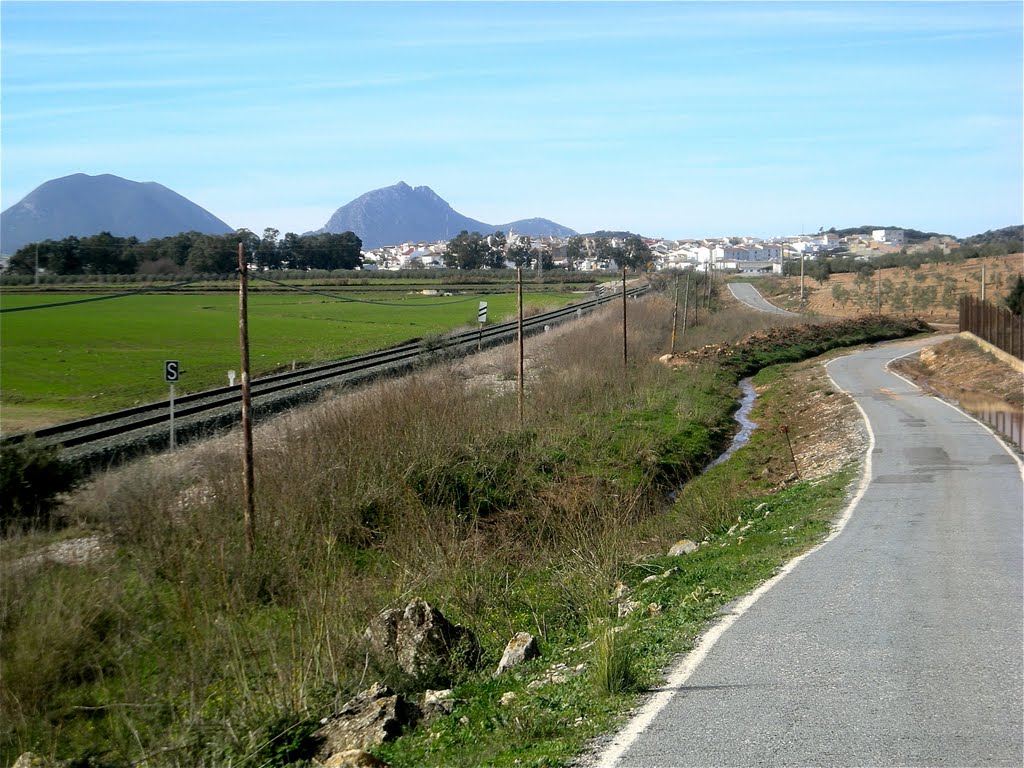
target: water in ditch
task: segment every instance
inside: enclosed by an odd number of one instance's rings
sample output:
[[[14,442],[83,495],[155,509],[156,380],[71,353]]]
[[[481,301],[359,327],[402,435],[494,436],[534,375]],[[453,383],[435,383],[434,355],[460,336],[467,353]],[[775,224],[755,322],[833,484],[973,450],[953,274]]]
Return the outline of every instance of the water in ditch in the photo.
[[[749,419],[756,399],[756,393],[750,377],[740,381],[741,394],[740,407],[733,416],[740,428],[727,449],[705,469],[709,469],[725,461],[733,455],[739,448],[748,443],[753,432],[757,428],[757,424]]]
[[[1020,451],[1024,451],[1024,408],[1009,403],[999,398],[977,392],[961,391],[956,398],[959,407],[980,420],[1005,437]]]

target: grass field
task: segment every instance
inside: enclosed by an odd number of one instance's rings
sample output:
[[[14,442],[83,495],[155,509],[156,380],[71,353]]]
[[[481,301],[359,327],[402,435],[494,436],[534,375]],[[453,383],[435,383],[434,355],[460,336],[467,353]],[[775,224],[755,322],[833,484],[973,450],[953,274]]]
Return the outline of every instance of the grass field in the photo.
[[[227,371],[239,369],[237,294],[225,293],[203,294],[154,294],[0,315],[0,426],[5,434],[168,397],[168,389],[163,380],[163,360],[179,359],[183,373],[175,391],[184,394],[228,383]],[[413,294],[360,294],[360,300],[388,302],[384,304],[352,303],[308,294],[253,292],[249,298],[250,357],[254,377],[292,365],[335,359],[462,327],[475,327],[479,296],[431,297]],[[5,294],[1,295],[3,309],[87,298],[82,294]],[[524,294],[527,309],[560,307],[586,297],[571,293]],[[489,322],[498,322],[515,313],[515,298],[513,294],[487,295]]]

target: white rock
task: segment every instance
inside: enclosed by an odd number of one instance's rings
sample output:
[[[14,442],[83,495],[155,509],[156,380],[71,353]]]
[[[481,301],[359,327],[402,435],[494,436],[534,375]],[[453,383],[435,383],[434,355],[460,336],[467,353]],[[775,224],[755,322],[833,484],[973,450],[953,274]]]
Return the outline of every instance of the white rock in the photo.
[[[641,607],[641,605],[638,601],[628,600],[618,605],[618,617],[623,618],[627,617]]]
[[[675,543],[670,549],[667,556],[681,556],[690,554],[698,550],[698,545],[688,539],[684,539]]]
[[[508,643],[494,675],[496,677],[512,667],[539,656],[540,654],[536,640],[531,634],[524,632],[519,632]]]

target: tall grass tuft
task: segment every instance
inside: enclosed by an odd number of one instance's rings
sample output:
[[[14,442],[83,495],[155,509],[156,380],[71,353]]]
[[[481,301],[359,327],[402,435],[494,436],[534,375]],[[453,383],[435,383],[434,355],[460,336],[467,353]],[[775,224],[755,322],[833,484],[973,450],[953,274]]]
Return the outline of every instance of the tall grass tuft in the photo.
[[[596,687],[599,693],[610,696],[633,692],[639,689],[640,680],[635,649],[630,643],[629,632],[625,627],[609,627],[602,631],[595,642],[594,651],[594,678]]]

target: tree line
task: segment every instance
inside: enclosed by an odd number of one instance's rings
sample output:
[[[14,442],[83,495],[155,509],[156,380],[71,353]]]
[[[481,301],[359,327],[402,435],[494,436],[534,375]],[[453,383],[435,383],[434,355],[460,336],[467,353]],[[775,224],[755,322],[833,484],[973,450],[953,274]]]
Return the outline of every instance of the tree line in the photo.
[[[547,270],[554,267],[554,255],[550,250],[534,248],[528,236],[518,236],[510,240],[501,230],[485,236],[478,232],[463,230],[451,240],[442,256],[446,267],[462,269],[502,268],[509,264],[519,267],[534,268],[540,260],[540,268]],[[611,237],[575,235],[569,239],[565,249],[566,268],[572,272],[585,260],[612,262],[630,269],[643,269],[651,262],[651,251],[643,239],[635,235],[629,236],[618,246]]]
[[[266,228],[261,238],[245,228],[225,235],[203,234],[195,231],[142,241],[135,237],[119,237],[106,232],[84,237],[70,236],[60,240],[48,240],[23,246],[9,259],[7,274],[34,275],[38,269],[52,275],[127,275],[224,274],[236,271],[239,242],[244,245],[249,262],[260,269],[317,270],[355,269],[362,266],[362,240],[352,232],[299,235],[287,232],[282,238],[278,229]],[[446,267],[463,270],[498,269],[511,265],[533,269],[539,263],[545,271],[554,268],[554,253],[547,249],[535,248],[530,237],[520,236],[509,239],[501,230],[489,235],[464,230],[449,242],[442,257]],[[650,249],[640,236],[632,235],[619,242],[610,237],[577,235],[569,239],[565,252],[567,267],[571,272],[585,260],[611,262],[632,269],[644,269],[651,261]]]
[[[288,233],[281,237],[278,229],[266,228],[262,238],[245,229],[224,235],[203,234],[195,231],[142,241],[134,237],[119,237],[107,232],[85,237],[70,236],[61,240],[49,240],[23,246],[9,260],[7,273],[33,275],[37,267],[48,273],[62,275],[89,274],[146,274],[150,275],[199,274],[219,274],[235,272],[238,262],[238,245],[243,243],[250,263],[266,269],[354,269],[362,265],[360,238],[351,232],[302,235]]]

